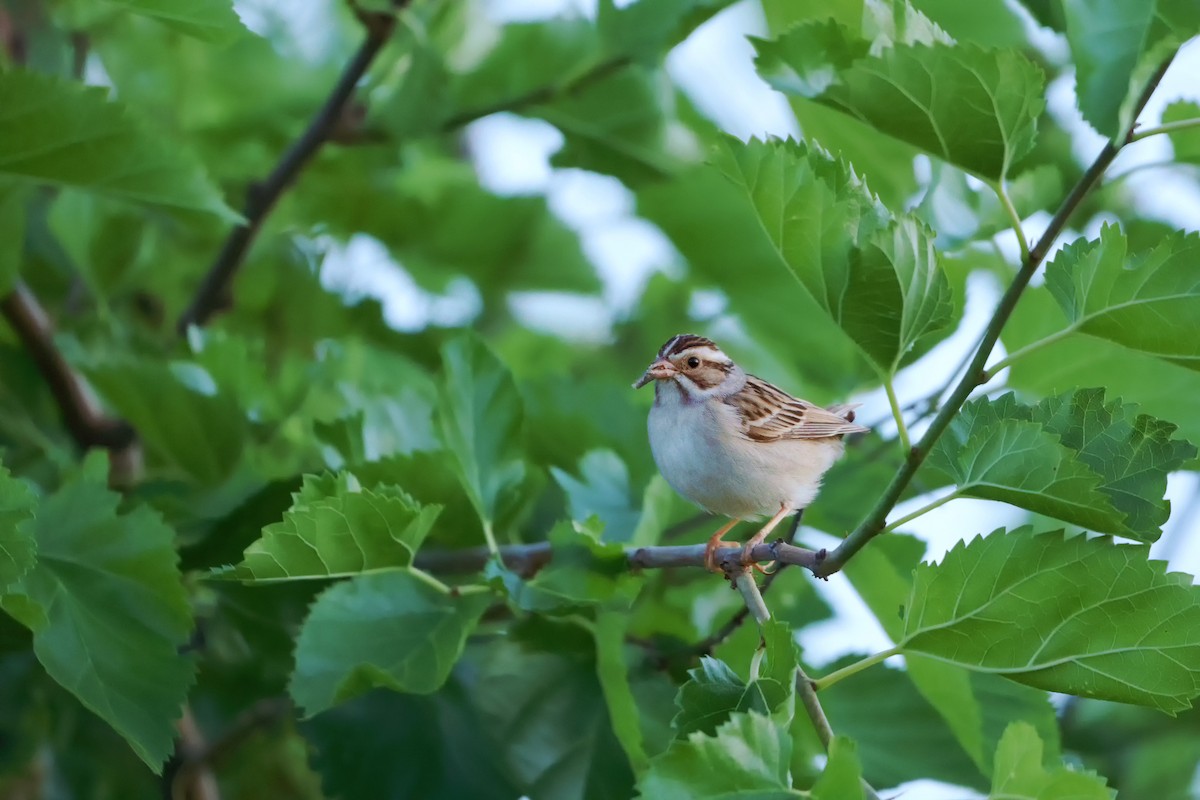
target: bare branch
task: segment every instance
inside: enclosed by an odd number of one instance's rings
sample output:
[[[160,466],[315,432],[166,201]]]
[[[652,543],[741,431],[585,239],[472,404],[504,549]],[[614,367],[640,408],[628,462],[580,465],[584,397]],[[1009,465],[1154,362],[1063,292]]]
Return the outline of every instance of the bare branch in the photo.
[[[250,186],[242,213],[246,221],[231,232],[188,307],[177,321],[177,331],[182,334],[192,325],[203,325],[230,304],[230,286],[262,225],[278,200],[324,143],[335,133],[348,109],[353,113],[350,103],[355,87],[389,38],[397,20],[392,15],[355,10],[366,29],[366,37],[336,83],[326,101],[301,136],[284,155],[266,180]]]
[[[54,398],[68,432],[81,449],[102,447],[117,452],[134,445],[135,432],[125,421],[107,416],[87,383],[66,361],[54,342],[54,329],[49,317],[35,296],[24,283],[18,281],[11,293],[0,299],[0,311],[27,350]]]
[[[823,749],[828,753],[831,747],[834,737],[834,733],[817,695],[816,687],[812,680],[808,677],[802,668],[798,668],[796,680],[797,695],[811,722]],[[877,793],[864,779],[862,785],[864,797],[870,800],[879,800]]]

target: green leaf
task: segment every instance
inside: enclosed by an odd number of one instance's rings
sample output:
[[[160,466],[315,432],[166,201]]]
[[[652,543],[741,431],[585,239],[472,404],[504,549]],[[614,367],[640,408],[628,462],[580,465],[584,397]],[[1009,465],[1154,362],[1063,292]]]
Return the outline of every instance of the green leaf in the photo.
[[[601,0],[597,12],[596,27],[606,50],[615,55],[623,55],[650,66],[655,66],[665,53],[688,36],[694,29],[731,4],[731,0],[664,0],[648,3],[629,3],[620,8],[611,0]]]
[[[139,437],[154,454],[175,465],[200,482],[208,484],[218,483],[230,474],[241,458],[247,426],[244,414],[231,396],[211,390],[211,378],[192,364],[181,362],[174,364],[147,358],[120,357],[85,363],[81,367],[90,382],[107,402],[138,431]]]
[[[1181,43],[1200,29],[1200,10],[1194,3],[1169,0],[1061,0],[1068,42],[1076,68],[1076,92],[1079,109],[1086,120],[1100,133],[1114,140],[1123,138],[1133,123],[1133,103],[1151,74]]]
[[[35,499],[27,484],[13,476],[0,462],[0,594],[8,586],[14,583],[32,568],[36,561],[37,542],[32,533],[24,523],[31,517],[34,509]]]
[[[914,358],[934,343],[931,336],[946,325],[952,312],[949,284],[939,262],[929,230],[909,215],[894,219],[846,164],[828,159],[793,141],[753,141],[744,144],[727,138],[714,156],[716,165],[750,200],[777,257],[883,374],[893,374],[901,364]]]
[[[1035,407],[1020,406],[1011,393],[994,400],[983,398],[967,403],[931,454],[931,464],[947,473],[959,484],[959,494],[1004,501],[1100,532],[1117,534],[1144,541],[1155,541],[1169,514],[1169,505],[1164,499],[1167,474],[1195,456],[1195,447],[1173,437],[1176,426],[1138,413],[1135,407],[1116,401],[1106,404],[1103,389],[1089,389],[1044,400]]]
[[[958,485],[957,494],[1010,503],[1033,511],[1073,522],[1095,530],[1111,532],[1120,524],[1121,516],[1099,489],[1101,479],[1052,433],[1038,423],[1028,420],[1031,410],[1018,405],[1010,392],[996,400],[980,398],[965,405],[930,454],[930,464],[948,474]]]
[[[829,757],[824,770],[812,790],[813,800],[860,800],[863,796],[861,771],[855,742],[844,736],[836,736],[830,745]]]
[[[1167,133],[1173,148],[1175,161],[1200,165],[1200,124]],[[1168,124],[1200,120],[1200,103],[1184,101],[1177,101],[1168,105],[1162,115],[1162,124]]]
[[[754,713],[736,713],[718,727],[712,736],[697,732],[673,743],[666,752],[652,759],[649,768],[638,780],[638,789],[642,797],[658,800],[703,800],[738,797],[766,800],[801,797],[802,793],[791,789],[788,770],[792,742],[786,728],[775,723],[770,718]]]
[[[1006,177],[1014,164],[1032,149],[1036,133],[1036,121],[1043,108],[1044,77],[1041,70],[1016,50],[985,49],[974,45],[952,45],[925,35],[916,43],[897,43],[877,53],[867,38],[860,38],[840,23],[831,21],[799,25],[773,41],[755,40],[757,70],[769,84],[783,92],[807,98],[863,121],[885,134],[901,140],[994,183]]]
[[[25,207],[27,198],[23,187],[19,183],[9,180],[0,180],[0,241],[9,242],[8,246],[0,248],[0,296],[6,295],[17,280],[22,260],[26,223]]]
[[[193,678],[192,660],[180,653],[192,630],[191,611],[176,562],[173,533],[154,512],[142,505],[125,514],[116,513],[120,497],[107,489],[106,456],[95,453],[88,458],[79,474],[40,502],[34,518],[21,524],[24,531],[38,542],[38,563],[3,598],[3,608],[34,632],[34,651],[50,675],[123,736],[142,760],[157,772],[172,751],[175,734],[173,720],[178,718]]]
[[[646,769],[648,762],[638,706],[630,681],[630,668],[624,654],[630,616],[626,611],[603,611],[597,615],[594,631],[597,656],[597,675],[603,691],[614,733],[621,744],[635,773],[640,773]]]
[[[492,599],[490,593],[477,591],[467,593],[438,586],[419,573],[409,569],[362,575],[335,585],[319,595],[302,627],[297,641],[295,670],[289,687],[292,696],[308,717],[379,686],[421,695],[435,691],[445,682],[464,645],[465,640]]]
[[[293,495],[293,503],[282,520],[265,527],[261,538],[246,549],[243,561],[221,576],[249,582],[266,582],[301,579],[340,577],[411,566],[414,556],[441,511],[440,505],[422,506],[397,487],[386,485],[364,490],[350,473],[343,472],[331,477],[305,476],[302,489]]]
[[[1166,573],[1162,563],[1148,563],[1146,545],[1116,545],[1110,539],[1080,535],[1067,538],[1060,531],[1036,535],[1028,527],[1012,532],[998,532],[954,547],[938,566],[923,564],[917,569],[900,645],[904,652],[922,654],[971,669],[987,671],[1045,690],[1153,706],[1172,713],[1185,709],[1200,691],[1200,589],[1192,587],[1190,577]]]
[[[1174,233],[1148,252],[1129,254],[1126,237],[1116,226],[1105,224],[1098,241],[1079,240],[1063,249],[1047,267],[1045,285],[1066,314],[1069,324],[1058,336],[1077,332],[1104,339],[1200,371],[1200,342],[1194,334],[1196,319],[1200,317],[1200,278],[1193,267],[1200,255],[1200,234]]]
[[[551,467],[550,471],[555,480],[567,495],[568,505],[572,519],[581,522],[594,515],[600,519],[609,541],[627,541],[637,526],[641,513],[633,502],[627,468],[619,456],[611,450],[591,450],[580,460],[578,478],[557,467]]]
[[[130,12],[155,19],[167,27],[198,39],[219,44],[227,44],[247,33],[229,0],[106,0],[108,2],[126,9]]]
[[[0,177],[23,178],[54,186],[71,186],[133,202],[212,213],[230,221],[238,219],[205,175],[197,159],[179,141],[171,141],[134,119],[121,103],[108,100],[104,89],[65,82],[35,73],[16,70],[0,73]]]
[[[991,797],[1006,800],[1052,800],[1069,797],[1073,800],[1110,800],[1112,794],[1103,778],[1093,773],[1078,772],[1063,766],[1046,769],[1043,765],[1043,745],[1035,729],[1027,723],[1011,724],[1003,735],[996,753]]]
[[[461,483],[484,525],[486,536],[491,537],[490,531],[505,493],[512,491],[525,477],[525,465],[521,457],[523,403],[510,373],[503,363],[475,336],[463,336],[446,344],[441,350],[444,373],[444,402],[441,412],[441,426],[446,443],[454,455]]]

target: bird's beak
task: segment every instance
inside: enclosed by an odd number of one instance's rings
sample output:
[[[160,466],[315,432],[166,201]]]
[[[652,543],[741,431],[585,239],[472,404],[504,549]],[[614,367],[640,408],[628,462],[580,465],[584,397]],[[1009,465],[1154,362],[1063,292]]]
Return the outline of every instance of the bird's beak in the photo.
[[[678,371],[675,367],[668,359],[658,359],[649,366],[639,380],[633,384],[633,389],[639,389],[652,381],[668,379],[672,378]]]

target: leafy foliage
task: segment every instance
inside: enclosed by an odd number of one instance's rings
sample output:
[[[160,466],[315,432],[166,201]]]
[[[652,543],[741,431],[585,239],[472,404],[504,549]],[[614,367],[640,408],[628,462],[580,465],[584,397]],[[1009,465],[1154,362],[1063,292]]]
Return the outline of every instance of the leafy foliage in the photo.
[[[1166,62],[1200,27],[1193,0],[906,0],[760,0],[765,31],[736,47],[711,47],[757,12],[722,0],[643,0],[510,20],[464,3],[323,3],[297,10],[226,0],[78,0],[0,5],[0,722],[0,795],[27,797],[381,798],[884,798],[922,778],[1003,798],[1186,797],[1195,774],[1199,651],[1193,579],[1170,570],[1191,558],[1200,389],[1195,235],[1188,204],[1145,203],[1146,180],[1200,163],[1200,107],[1159,87],[1162,124],[1138,115]],[[721,578],[687,566],[717,524],[670,490],[646,447],[645,414],[653,394],[628,388],[664,339],[685,330],[713,336],[741,367],[816,403],[855,403],[871,434],[851,436],[792,543],[835,552],[830,585],[793,566],[762,584],[772,620],[759,624]],[[924,511],[955,497],[988,498],[953,519],[962,542],[941,557],[925,543]],[[1175,158],[1127,181],[1108,167],[1115,151],[1166,135]],[[1087,146],[1068,123],[1071,100],[1110,147]],[[884,636],[879,653],[823,660]],[[1051,247],[1012,248],[1046,226]],[[1070,713],[1056,714],[1049,692],[1068,693]],[[848,628],[844,592],[862,599]],[[1068,226],[1086,236],[1055,250]],[[1101,150],[1090,170],[1076,155]]]

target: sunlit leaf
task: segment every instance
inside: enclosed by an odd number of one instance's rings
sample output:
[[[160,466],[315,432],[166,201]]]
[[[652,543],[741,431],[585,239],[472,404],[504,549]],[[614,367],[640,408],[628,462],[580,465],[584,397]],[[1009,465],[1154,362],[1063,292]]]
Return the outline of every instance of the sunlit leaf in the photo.
[[[378,686],[423,695],[434,691],[445,682],[471,631],[492,599],[489,592],[448,591],[411,571],[399,570],[359,576],[337,584],[319,595],[303,625],[297,641],[295,670],[289,687],[293,698],[309,717]]]
[[[860,800],[863,796],[860,766],[855,742],[844,736],[838,736],[830,743],[829,758],[821,775],[812,790],[813,800]]]
[[[1145,545],[1117,545],[1109,539],[1077,535],[1066,539],[1061,532],[1034,534],[1028,527],[1009,532],[999,531],[953,548],[939,565],[922,564],[917,570],[901,643],[903,650],[1003,676],[1042,689],[1156,707],[1173,714],[1188,707],[1200,690],[1200,592],[1186,575],[1165,572],[1165,564],[1148,561]]]
[[[1167,133],[1173,148],[1175,160],[1181,162],[1200,165],[1200,125],[1193,125]],[[1178,124],[1183,122],[1200,120],[1200,103],[1186,101],[1177,101],[1168,105],[1162,115],[1162,124]]]
[[[246,549],[243,561],[221,576],[252,582],[339,577],[411,566],[413,557],[442,509],[436,505],[422,506],[397,487],[387,485],[364,490],[352,475],[345,472],[321,478],[306,476],[303,488],[293,495],[293,503],[282,520],[265,527],[261,538]]]
[[[156,19],[164,25],[187,35],[219,44],[225,44],[245,34],[246,30],[228,0],[105,0],[133,13]]]
[[[54,186],[70,186],[130,201],[173,208],[206,211],[231,220],[236,218],[204,173],[195,157],[179,142],[170,142],[133,117],[120,102],[107,99],[105,90],[67,82],[31,72],[11,70],[0,74],[0,177],[23,178]]]
[[[996,753],[991,797],[1009,800],[1046,800],[1069,797],[1075,800],[1109,800],[1112,795],[1103,778],[1093,773],[1081,772],[1062,766],[1047,769],[1044,764],[1042,743],[1035,729],[1026,723],[1013,723],[1005,732]]]

